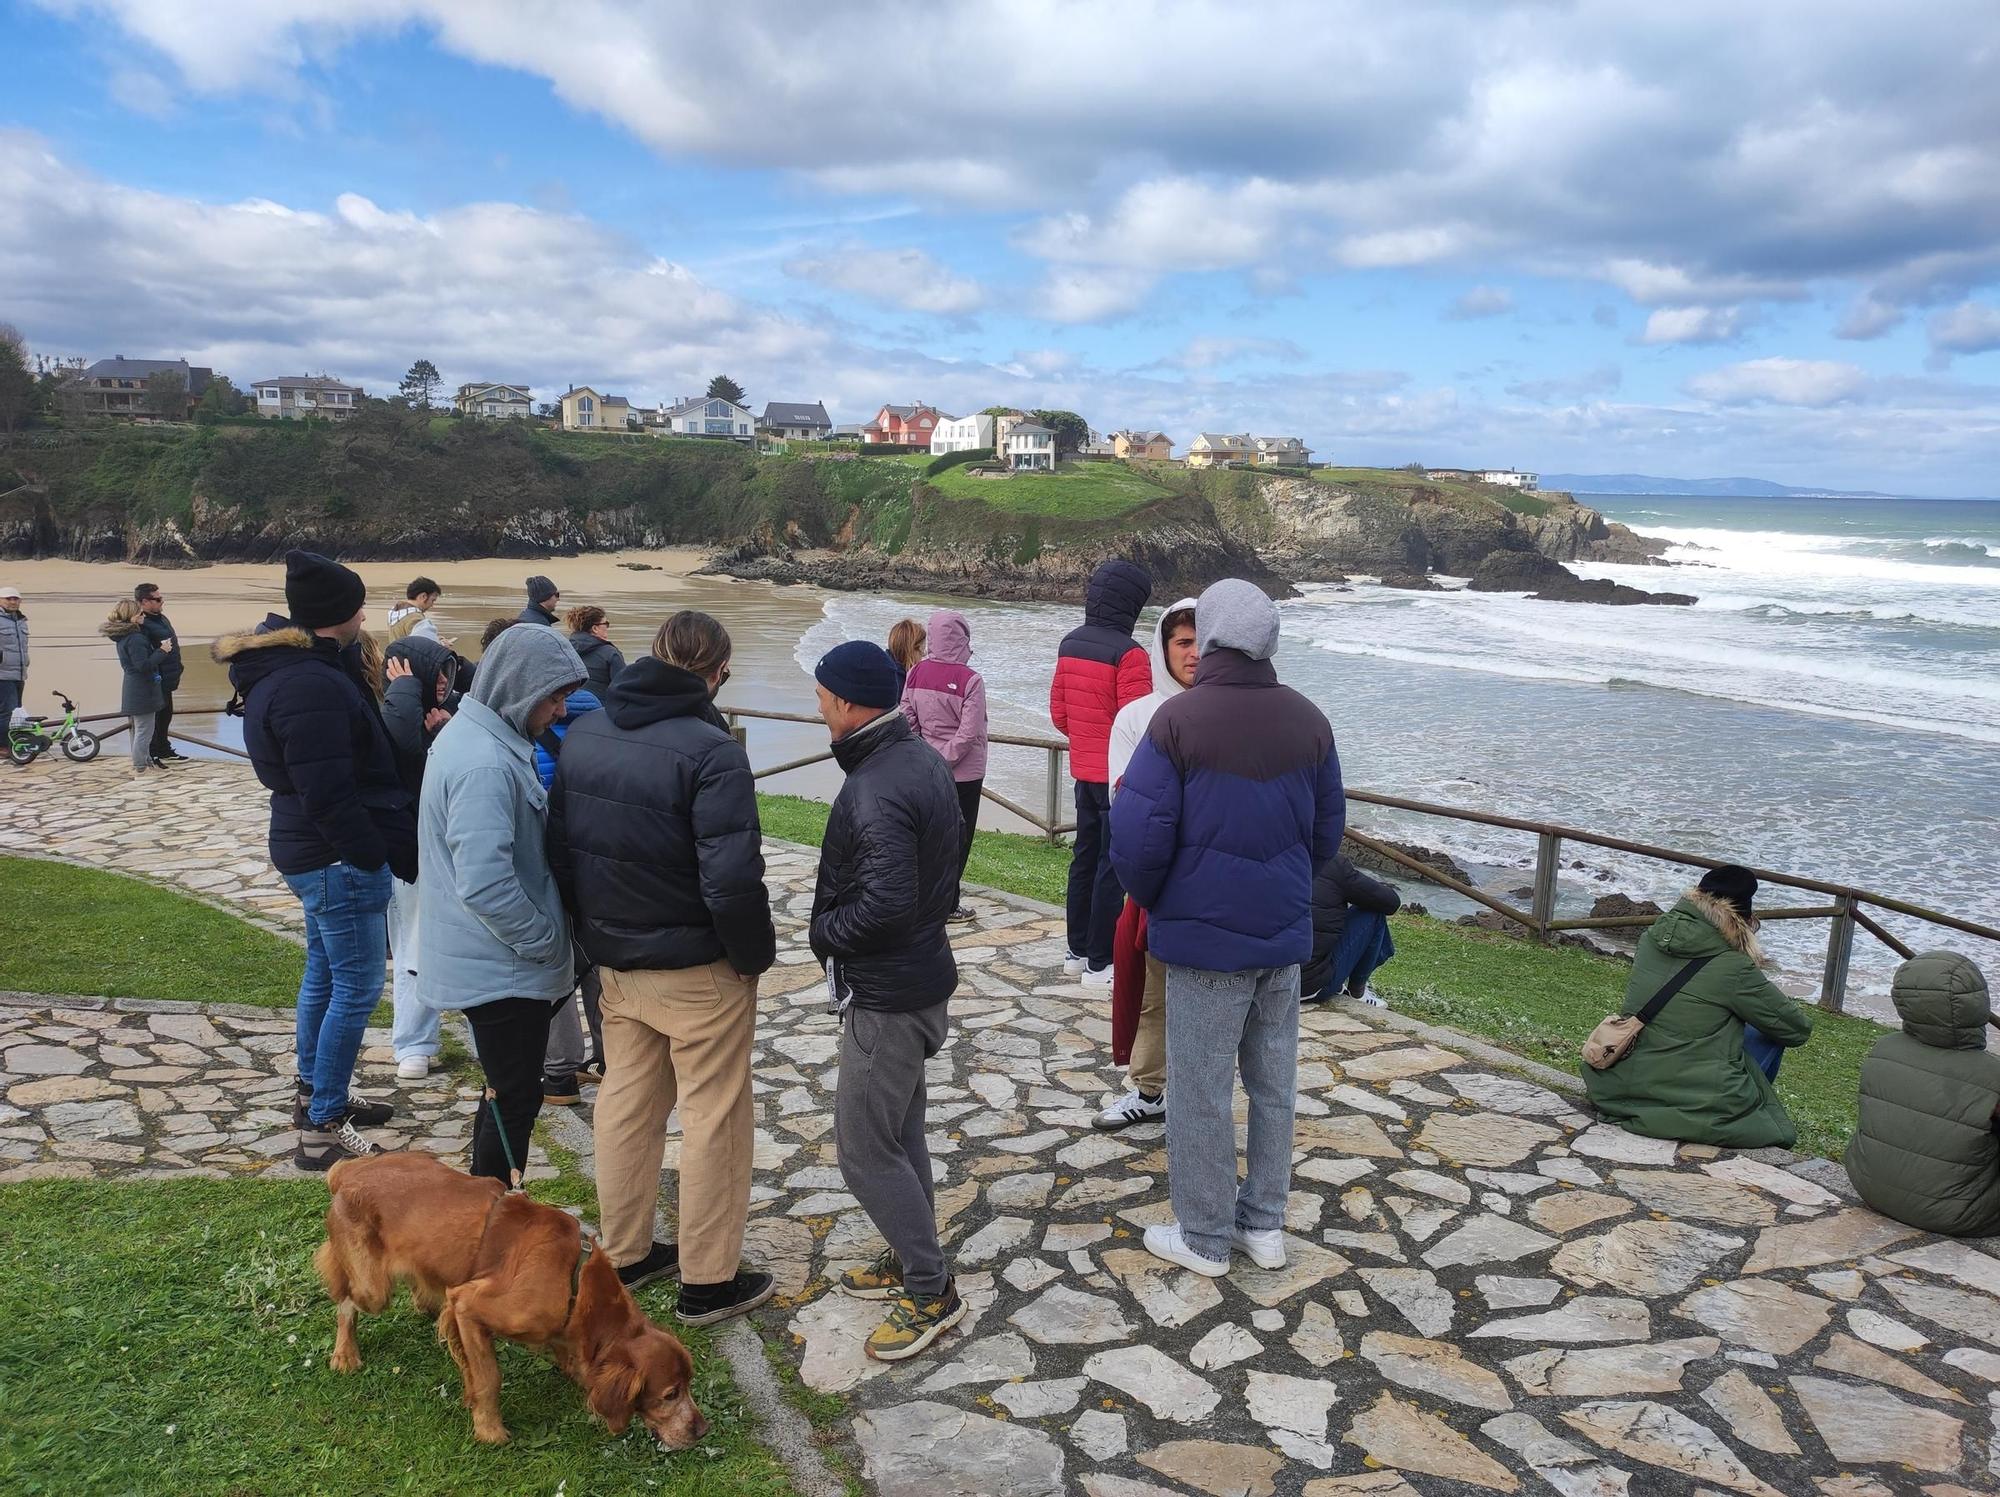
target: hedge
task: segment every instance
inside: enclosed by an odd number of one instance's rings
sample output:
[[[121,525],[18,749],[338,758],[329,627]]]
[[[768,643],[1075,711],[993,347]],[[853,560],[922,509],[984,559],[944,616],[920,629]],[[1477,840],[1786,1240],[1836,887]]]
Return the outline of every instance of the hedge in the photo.
[[[925,477],[934,476],[953,467],[988,460],[994,456],[994,448],[984,447],[957,451],[941,455],[933,459],[923,470]]]
[[[885,456],[904,455],[921,450],[908,445],[896,443],[879,443],[861,442],[858,449],[862,455],[881,455]]]

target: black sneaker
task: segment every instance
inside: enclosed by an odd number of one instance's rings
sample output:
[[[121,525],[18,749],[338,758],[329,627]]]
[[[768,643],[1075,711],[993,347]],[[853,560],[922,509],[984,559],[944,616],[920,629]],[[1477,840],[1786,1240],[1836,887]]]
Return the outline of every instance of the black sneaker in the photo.
[[[302,1171],[325,1173],[340,1161],[384,1153],[382,1147],[357,1130],[350,1113],[322,1128],[307,1127],[299,1130],[293,1163]]]
[[[542,1084],[543,1100],[546,1105],[563,1106],[576,1106],[582,1101],[576,1075],[563,1076],[544,1076]]]
[[[975,914],[968,906],[961,904],[948,916],[948,923],[960,923],[971,922],[976,918]]]
[[[151,756],[150,763],[153,768],[160,769],[170,768],[176,762],[182,762],[177,758],[172,760],[162,756]]]
[[[746,1314],[769,1300],[776,1289],[773,1275],[759,1271],[739,1272],[731,1280],[714,1284],[698,1285],[683,1283],[675,1316],[681,1323],[692,1326],[707,1326]]]
[[[662,1277],[677,1278],[680,1274],[678,1244],[654,1241],[645,1257],[635,1263],[616,1269],[619,1279],[629,1291]]]
[[[361,1127],[378,1127],[387,1123],[395,1114],[392,1104],[381,1102],[370,1102],[350,1097],[345,1115]],[[295,1098],[292,1119],[294,1130],[305,1130],[313,1127],[309,1117],[309,1107],[312,1093],[310,1087],[300,1083]],[[337,1119],[325,1126],[332,1127],[337,1125]]]
[[[192,758],[170,749],[167,753],[156,757],[154,762],[160,764],[176,764],[193,762]]]

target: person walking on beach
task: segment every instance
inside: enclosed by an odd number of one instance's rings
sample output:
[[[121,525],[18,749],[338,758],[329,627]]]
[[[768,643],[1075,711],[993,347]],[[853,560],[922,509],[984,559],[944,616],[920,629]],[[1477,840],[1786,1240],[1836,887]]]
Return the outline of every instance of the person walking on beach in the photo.
[[[1120,709],[1154,689],[1147,651],[1132,638],[1132,631],[1151,594],[1151,579],[1143,569],[1128,560],[1112,559],[1097,566],[1086,587],[1085,622],[1061,642],[1050,692],[1049,712],[1056,729],[1069,739],[1076,814],[1076,829],[1066,897],[1068,948],[1063,970],[1093,987],[1110,987],[1115,927],[1123,905],[1123,891],[1109,855],[1107,755],[1110,730]]]
[[[906,677],[926,655],[928,637],[925,627],[912,618],[904,618],[891,627],[887,643],[888,652]]]
[[[1253,583],[1232,578],[1212,585],[1197,600],[1198,664],[1194,686],[1158,708],[1128,766],[1111,813],[1112,855],[1132,898],[1148,912],[1148,946],[1166,965],[1167,1049],[1174,1105],[1167,1117],[1168,1174],[1175,1221],[1146,1228],[1144,1246],[1157,1257],[1213,1278],[1227,1273],[1232,1247],[1266,1270],[1286,1263],[1283,1225],[1290,1182],[1299,1026],[1299,966],[1311,953],[1311,892],[1315,871],[1339,851],[1344,821],[1341,775],[1332,730],[1317,706],[1279,682],[1272,660],[1279,642],[1279,611]],[[1247,1172],[1238,1186],[1232,1099],[1239,1065],[1248,1103]]]
[[[920,737],[940,754],[951,771],[963,823],[959,871],[961,879],[973,844],[989,750],[984,679],[969,665],[972,652],[969,626],[962,612],[942,608],[930,616],[928,631],[929,653],[906,672],[901,707]],[[962,901],[954,912],[954,921],[971,918]]]
[[[429,1007],[464,1010],[487,1083],[473,1126],[471,1173],[517,1184],[526,1165],[532,1127],[542,1107],[542,1068],[554,1007],[568,1000],[574,987],[569,923],[548,861],[545,820],[546,794],[533,768],[534,739],[560,714],[569,695],[586,677],[574,650],[553,630],[515,628],[500,634],[483,656],[470,693],[433,743],[418,821],[424,876],[419,883],[418,994]]]
[[[163,647],[166,653],[160,670],[161,704],[154,717],[149,748],[151,763],[155,768],[191,762],[172,748],[169,729],[174,713],[174,695],[184,674],[184,662],[176,631],[164,612],[164,596],[156,584],[146,582],[136,586],[133,597],[140,607],[142,628],[148,640]]]
[[[458,708],[458,656],[434,638],[414,631],[391,643],[385,651],[382,714],[395,751],[399,776],[419,805],[429,747]],[[415,884],[400,878],[393,883],[388,916],[392,977],[392,1045],[399,1079],[414,1080],[426,1076],[440,1050],[439,1015],[416,996],[419,895]]]
[[[561,601],[561,595],[552,580],[545,576],[535,575],[526,579],[527,602],[515,621],[554,626]]]
[[[152,722],[162,702],[161,671],[173,650],[172,642],[159,643],[147,638],[140,604],[135,599],[120,599],[99,631],[114,643],[122,673],[119,711],[130,718],[131,739],[130,752],[132,773],[135,779],[152,767]]]
[[[438,583],[426,576],[418,576],[406,586],[406,601],[391,608],[386,620],[386,632],[390,642],[413,636],[441,643],[435,624],[427,615],[441,597],[441,589]]]
[[[750,1079],[758,979],[775,960],[775,935],[764,878],[759,817],[748,755],[723,724],[712,702],[729,672],[731,641],[723,626],[707,614],[683,610],[661,627],[650,651],[617,675],[603,711],[582,719],[567,737],[551,800],[549,855],[581,945],[600,978],[607,1072],[595,1108],[597,1187],[605,1247],[628,1287],[677,1271],[682,1282],[677,1314],[684,1323],[707,1325],[747,1312],[771,1297],[774,1278],[740,1263],[751,1192],[755,1112]],[[655,1242],[653,1232],[667,1117],[678,1104],[682,1122],[677,1243]]]
[[[897,1361],[919,1354],[966,1313],[938,1238],[926,1127],[925,1065],[943,1046],[957,970],[945,926],[957,904],[962,822],[950,773],[937,753],[918,741],[899,707],[902,676],[887,651],[868,641],[848,641],[825,654],[814,669],[819,709],[845,780],[827,820],[810,925],[810,947],[825,969],[830,1007],[842,1020],[834,1138],[842,1177],[889,1246],[872,1264],[843,1274],[840,1287],[852,1297],[893,1301],[887,1317],[868,1337],[864,1352],[874,1360]]]
[[[1109,1103],[1092,1122],[1100,1131],[1115,1131],[1164,1116],[1167,1074],[1164,964],[1145,947],[1145,912],[1129,898],[1124,903],[1114,941],[1113,1058],[1128,1064],[1128,1092]],[[1107,748],[1108,791],[1114,803],[1125,771],[1156,710],[1192,684],[1199,659],[1195,623],[1196,599],[1184,597],[1164,611],[1154,628],[1149,654],[1154,690],[1122,708],[1114,720]]]
[[[289,617],[272,614],[254,631],[219,637],[212,650],[243,702],[243,740],[257,778],[270,791],[269,850],[274,866],[302,905],[308,941],[297,1006],[296,1165],[323,1172],[342,1159],[379,1152],[361,1128],[387,1122],[392,1108],[351,1098],[349,1090],[365,1027],[384,985],[387,911],[394,879],[417,877],[414,801],[398,775],[392,744],[353,649],[364,624],[365,585],[355,572],[319,554],[294,549],[286,555],[285,594]]]
[[[588,674],[587,686],[601,700],[609,689],[612,679],[626,664],[621,651],[611,641],[609,621],[605,610],[593,604],[569,609],[565,617],[571,643],[584,663]]]

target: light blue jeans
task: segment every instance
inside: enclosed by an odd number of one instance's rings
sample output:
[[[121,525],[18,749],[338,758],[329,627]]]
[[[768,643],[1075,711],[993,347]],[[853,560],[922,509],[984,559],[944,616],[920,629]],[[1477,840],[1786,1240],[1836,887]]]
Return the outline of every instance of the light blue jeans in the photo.
[[[312,1087],[308,1118],[316,1128],[336,1120],[348,1106],[348,1088],[370,1014],[380,998],[386,974],[387,912],[394,877],[386,866],[370,872],[339,863],[307,873],[282,875],[303,906],[307,938],[307,957],[297,1005],[298,1075]]]
[[[1168,1074],[1167,1150],[1171,1201],[1185,1241],[1195,1253],[1218,1262],[1231,1256],[1234,1229],[1262,1231],[1282,1229],[1289,1190],[1294,1132],[1301,969],[1296,965],[1223,974],[1168,964],[1166,998]],[[1234,1082],[1239,1066],[1249,1103],[1246,1176],[1238,1185],[1233,1107]]]
[[[436,1057],[440,1052],[440,1012],[425,1005],[416,995],[418,936],[418,886],[394,879],[388,913],[388,938],[393,967],[392,992],[392,1048],[398,1062],[414,1057]]]

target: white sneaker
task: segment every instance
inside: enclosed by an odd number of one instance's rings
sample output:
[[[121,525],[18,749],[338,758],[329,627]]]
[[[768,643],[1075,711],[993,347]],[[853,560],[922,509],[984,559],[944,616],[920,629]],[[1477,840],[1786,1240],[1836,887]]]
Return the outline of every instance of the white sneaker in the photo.
[[[1239,1228],[1234,1231],[1234,1248],[1249,1258],[1257,1268],[1267,1270],[1282,1270],[1288,1262],[1283,1230],[1251,1231]]]
[[[1114,968],[1112,964],[1107,964],[1101,968],[1091,968],[1087,966],[1081,974],[1081,982],[1084,987],[1091,988],[1107,989],[1113,986]]]
[[[1364,1006],[1380,1009],[1387,1009],[1389,1005],[1387,1001],[1365,986],[1358,995],[1353,995],[1355,1001]]]
[[[1088,963],[1086,957],[1069,951],[1064,958],[1063,967],[1064,974],[1068,976],[1081,976],[1087,969]]]
[[[1226,1276],[1230,1268],[1229,1262],[1208,1259],[1193,1251],[1185,1242],[1178,1222],[1146,1227],[1143,1240],[1146,1249],[1154,1256],[1207,1277],[1216,1278]]]
[[[1164,1093],[1149,1099],[1135,1088],[1111,1103],[1093,1121],[1092,1127],[1101,1131],[1116,1131],[1138,1123],[1164,1118],[1166,1114],[1166,1103]]]
[[[400,1060],[397,1065],[397,1075],[399,1079],[408,1080],[424,1079],[430,1073],[431,1065],[430,1056],[414,1055]]]

